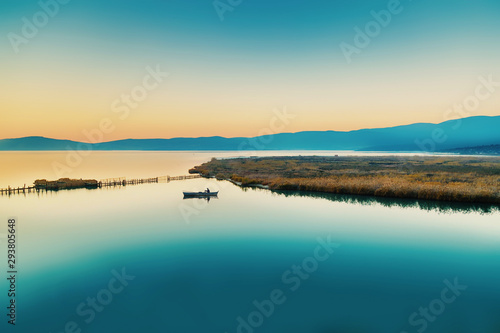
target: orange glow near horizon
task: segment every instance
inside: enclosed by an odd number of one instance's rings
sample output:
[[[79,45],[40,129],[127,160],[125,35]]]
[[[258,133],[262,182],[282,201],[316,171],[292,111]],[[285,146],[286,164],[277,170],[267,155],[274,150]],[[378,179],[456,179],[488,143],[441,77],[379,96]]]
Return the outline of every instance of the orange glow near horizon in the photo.
[[[111,119],[114,129],[105,133],[101,141],[110,141],[129,138],[163,138],[213,136],[236,137],[251,137],[266,133],[277,110],[285,110],[295,116],[284,126],[279,126],[279,132],[320,131],[330,130],[343,131],[404,125],[419,122],[439,123],[451,119],[480,115],[499,115],[496,107],[500,102],[500,94],[495,94],[480,104],[476,111],[460,114],[446,111],[473,93],[478,83],[477,75],[470,75],[458,79],[452,76],[441,79],[441,83],[428,83],[414,71],[405,85],[399,84],[399,75],[386,76],[386,80],[377,83],[378,75],[374,75],[371,79],[353,78],[337,81],[324,77],[311,88],[308,84],[307,73],[302,73],[303,77],[284,86],[280,80],[260,84],[251,74],[231,81],[219,79],[210,84],[206,78],[192,73],[183,77],[172,75],[149,92],[142,100],[129,106],[123,101],[124,95],[129,95],[142,84],[147,71],[143,69],[126,76],[113,77],[117,72],[109,69],[97,74],[87,73],[80,68],[70,76],[64,74],[65,66],[54,72],[34,64],[32,68],[11,68],[7,74],[18,78],[8,84],[1,82],[0,87],[5,95],[0,102],[2,113],[0,128],[2,138],[38,136],[89,142],[84,133],[98,128],[102,119]],[[100,75],[106,78],[99,80]]]
[[[145,55],[143,47],[133,48],[128,43],[100,44],[98,38],[76,30],[71,34],[88,49],[75,42],[68,48],[62,33],[53,32],[36,39],[20,55],[0,53],[0,62],[5,64],[0,80],[1,100],[0,138],[38,136],[89,142],[84,133],[97,128],[103,119],[111,119],[114,129],[103,136],[102,141],[126,139],[216,136],[233,137],[252,137],[265,133],[274,116],[273,110],[286,108],[295,117],[285,126],[279,126],[279,132],[320,131],[332,130],[340,131],[397,126],[420,122],[438,123],[451,119],[480,115],[499,115],[500,93],[493,94],[472,111],[459,114],[446,111],[474,93],[480,76],[500,78],[495,52],[480,56],[473,48],[459,53],[451,49],[440,49],[431,54],[398,54],[399,59],[376,46],[349,66],[341,54],[319,46],[312,52],[287,59],[283,53],[279,57],[265,49],[255,51],[218,48],[203,44],[194,44],[198,49],[180,51],[167,43]],[[169,76],[151,75],[158,69]],[[126,99],[135,94],[136,98],[128,105]],[[186,46],[178,41],[179,50]]]

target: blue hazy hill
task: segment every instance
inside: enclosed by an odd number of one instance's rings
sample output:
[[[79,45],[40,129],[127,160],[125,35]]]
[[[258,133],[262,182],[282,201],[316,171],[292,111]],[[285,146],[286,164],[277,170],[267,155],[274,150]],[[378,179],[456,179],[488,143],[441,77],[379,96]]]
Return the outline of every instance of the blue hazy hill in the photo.
[[[456,120],[452,120],[437,124],[423,123],[384,128],[365,129],[345,132],[335,131],[309,131],[294,133],[282,133],[250,138],[201,137],[197,138],[147,139],[128,139],[92,144],[92,150],[349,150],[372,151],[442,151],[457,148],[500,144],[500,116],[476,116]],[[41,137],[26,137],[14,139],[6,139],[0,140],[0,150],[53,150],[86,149],[85,144],[73,141],[52,139]]]
[[[20,150],[18,151],[29,150],[52,150],[56,151],[61,150],[67,150],[67,147],[72,147],[73,149],[77,147],[78,142],[68,140],[64,140],[52,139],[39,136],[32,136],[28,137],[19,138],[11,139],[6,139],[0,140],[0,150],[5,151],[13,151]]]

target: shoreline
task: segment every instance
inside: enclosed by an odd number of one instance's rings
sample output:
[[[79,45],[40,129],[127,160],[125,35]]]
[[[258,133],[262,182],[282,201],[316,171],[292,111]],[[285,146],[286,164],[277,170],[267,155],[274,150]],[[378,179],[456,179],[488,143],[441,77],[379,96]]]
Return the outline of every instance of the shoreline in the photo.
[[[323,157],[315,156],[316,157],[275,157],[215,159],[191,169],[189,173],[197,173],[203,177],[227,180],[239,186],[248,186],[280,191],[297,191],[311,193],[325,193],[399,199],[398,198],[459,203],[490,204],[500,206],[500,158],[493,159],[480,156],[468,157],[463,156],[433,157]]]

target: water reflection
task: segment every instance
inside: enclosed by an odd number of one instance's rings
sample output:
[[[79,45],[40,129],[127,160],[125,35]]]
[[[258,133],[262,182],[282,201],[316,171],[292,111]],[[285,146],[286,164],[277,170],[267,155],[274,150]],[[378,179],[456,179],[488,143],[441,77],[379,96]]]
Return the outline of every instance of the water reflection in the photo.
[[[428,328],[428,333],[471,332],[496,333],[500,299],[498,258],[500,254],[498,216],[426,213],[404,207],[456,212],[457,204],[315,193],[273,191],[238,187],[230,183],[208,178],[166,183],[46,192],[9,199],[6,212],[22,219],[21,237],[23,248],[23,319],[18,327],[19,332],[60,332],[67,320],[75,320],[85,332],[142,332],[146,321],[148,332],[238,332],[238,316],[247,316],[255,310],[254,300],[262,304],[277,287],[287,293],[291,285],[282,281],[284,273],[306,263],[318,244],[317,237],[329,237],[342,244],[337,255],[323,262],[301,284],[299,291],[287,294],[286,304],[275,308],[275,312],[255,333],[278,332],[301,333],[367,332],[374,333],[417,331],[408,324],[408,316],[440,295],[444,279],[457,278],[471,288]],[[107,286],[111,270],[123,268],[137,278],[88,326],[74,309]],[[220,190],[220,199],[207,205],[203,199],[183,201],[183,191],[197,191],[207,187]],[[251,331],[240,328],[239,333]]]
[[[184,196],[183,199],[184,200],[188,200],[193,199],[206,201],[207,203],[210,202],[211,199],[219,199],[218,196],[214,196],[210,197],[211,196],[203,197],[188,196]]]
[[[344,195],[328,193],[314,192],[290,191],[273,191],[272,192],[278,195],[288,197],[306,197],[330,200],[330,201],[368,206],[377,204],[389,208],[393,207],[404,208],[417,208],[428,211],[435,211],[441,213],[469,213],[490,214],[495,213],[500,211],[500,207],[489,204],[477,204],[437,201],[406,199],[401,199],[380,197],[376,197],[353,195]]]

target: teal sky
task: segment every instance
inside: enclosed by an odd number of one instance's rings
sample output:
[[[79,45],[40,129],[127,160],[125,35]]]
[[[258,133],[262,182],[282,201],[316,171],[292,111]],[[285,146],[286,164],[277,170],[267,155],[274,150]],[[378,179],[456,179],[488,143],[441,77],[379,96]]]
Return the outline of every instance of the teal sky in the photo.
[[[400,1],[400,13],[392,15],[391,22],[348,62],[339,46],[343,42],[354,45],[355,27],[363,29],[373,18],[370,11],[386,10],[390,1],[297,1],[244,0],[224,13],[222,22],[212,1],[124,0],[72,0],[60,7],[57,14],[26,43],[18,44],[18,53],[12,45],[12,33],[22,37],[23,16],[31,20],[41,9],[38,1],[6,0],[0,3],[0,57],[2,72],[0,87],[4,93],[0,102],[3,121],[0,125],[4,137],[35,135],[83,140],[82,131],[96,126],[103,117],[112,117],[117,127],[106,139],[215,135],[230,136],[253,136],[269,124],[273,109],[285,107],[296,116],[285,131],[318,130],[347,130],[368,127],[390,126],[415,122],[442,122],[447,109],[473,93],[479,77],[491,75],[500,82],[500,2],[491,0],[468,1],[464,0],[445,1],[415,0]],[[119,120],[111,109],[112,102],[142,82],[147,67],[158,66],[171,74],[159,87],[151,91],[127,119]],[[499,93],[485,101],[469,115],[498,115]]]

